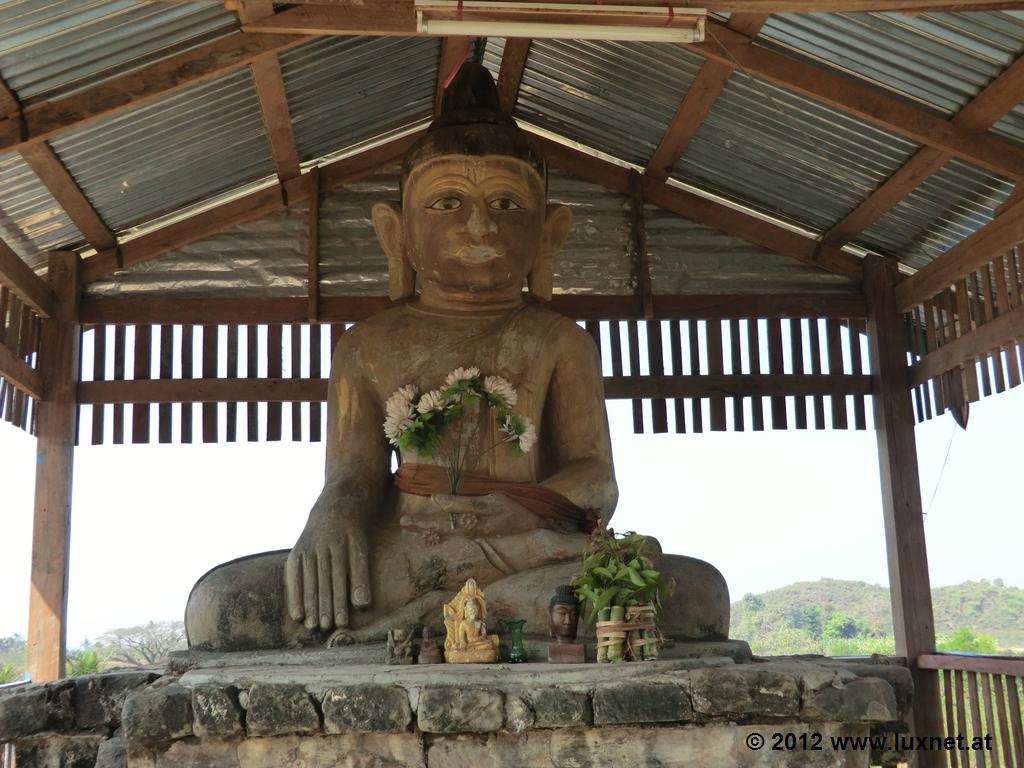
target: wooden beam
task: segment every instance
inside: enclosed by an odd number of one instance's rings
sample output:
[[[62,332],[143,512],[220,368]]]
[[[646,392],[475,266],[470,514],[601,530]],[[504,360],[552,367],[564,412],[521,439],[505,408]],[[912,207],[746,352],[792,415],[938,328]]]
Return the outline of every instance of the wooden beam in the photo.
[[[914,364],[910,371],[910,386],[918,386],[944,373],[965,364],[973,364],[974,360],[998,351],[1009,343],[1024,339],[1024,304],[1005,313],[926,355]]]
[[[1016,10],[1021,8],[1020,0],[706,0],[700,3],[700,7],[717,12],[752,13],[789,13],[899,11],[917,13],[929,11],[945,12],[976,10]],[[366,0],[296,0],[290,5],[358,5]],[[600,5],[607,0],[548,0],[555,3],[564,3]],[[616,5],[631,5],[650,6],[651,0],[617,0]],[[181,0],[157,0],[161,2],[181,2]]]
[[[644,197],[649,202],[685,217],[747,240],[768,249],[849,278],[859,279],[861,274],[860,258],[836,248],[822,245],[819,241],[722,204],[649,177],[642,176]],[[534,138],[540,145],[550,165],[569,171],[587,180],[626,195],[630,194],[630,170],[543,137],[538,136]]]
[[[96,85],[64,98],[38,104],[26,109],[24,115],[24,134],[17,118],[0,119],[0,149],[19,148],[27,141],[37,141],[165,96],[177,91],[241,69],[258,57],[271,52],[279,53],[309,41],[307,37],[283,35],[254,35],[234,33]]]
[[[250,66],[277,175],[282,183],[298,177],[300,173],[300,162],[282,73],[277,54],[269,53],[255,59]]]
[[[832,245],[841,246],[866,229],[948,162],[952,155],[930,147],[922,147],[905,164],[823,237],[823,241]],[[986,131],[1015,106],[1024,90],[1024,56],[1020,56],[987,86],[954,117],[952,122],[957,128],[970,133],[980,133]]]
[[[871,376],[858,374],[842,375],[820,374],[720,374],[716,375],[656,376],[628,376],[603,378],[606,399],[731,397],[766,396],[834,396],[871,394]]]
[[[844,75],[805,63],[765,47],[754,45],[752,39],[710,19],[707,24],[708,35],[704,42],[683,46],[701,55],[783,88],[811,98],[923,144],[931,146],[998,173],[1015,178],[1024,177],[1024,152],[1006,141],[965,131],[939,116],[879,90],[855,82]]]
[[[41,376],[5,344],[0,341],[0,375],[17,388],[37,399],[42,399],[44,390]]]
[[[26,163],[47,188],[57,202],[86,239],[88,243],[98,250],[105,250],[115,248],[117,244],[116,237],[100,216],[65,166],[47,142],[39,141],[23,145],[19,151]]]
[[[149,261],[186,245],[212,236],[234,226],[256,220],[283,208],[286,200],[290,204],[303,203],[309,198],[309,184],[294,179],[284,184],[279,183],[236,199],[122,244],[121,251],[124,267]],[[321,192],[325,192],[353,182],[400,161],[409,147],[422,133],[416,132],[366,151],[333,162],[319,168]],[[88,284],[113,274],[119,267],[113,253],[99,253],[85,261],[82,268],[83,283]]]
[[[51,253],[48,273],[55,293],[53,317],[43,323],[39,370],[44,383],[46,397],[39,401],[36,420],[37,452],[27,652],[27,670],[33,682],[46,682],[64,677],[72,477],[76,421],[76,390],[79,355],[79,327],[77,323],[79,288],[77,253]]]
[[[49,285],[41,278],[4,242],[0,239],[0,283],[7,287],[42,317],[47,318],[52,315],[52,295]]]
[[[865,260],[864,286],[868,301],[868,344],[873,382],[873,403],[878,452],[896,654],[907,658],[914,684],[912,727],[915,734],[927,736],[942,733],[938,681],[934,672],[919,669],[917,658],[935,652],[935,635],[915,438],[913,409],[907,374],[907,337],[903,317],[897,305],[894,288],[897,277],[897,264],[870,254]],[[945,758],[937,757],[933,762],[920,761],[919,765],[945,765]]]
[[[179,299],[166,296],[115,298],[85,296],[81,303],[81,322],[86,325],[159,324],[199,324],[302,323],[308,321],[308,300],[304,298],[244,298]],[[768,317],[791,318],[861,318],[866,316],[866,305],[863,296],[852,294],[824,293],[797,294],[653,295],[655,319],[735,319]],[[612,320],[641,319],[642,315],[634,295],[578,295],[558,294],[545,306],[576,320]],[[345,297],[320,297],[320,321],[326,323],[355,322],[397,305],[384,296],[349,296]]]
[[[978,268],[986,264],[1003,251],[1024,242],[1024,200],[1020,200],[990,222],[902,282],[896,289],[896,298],[901,310],[906,311],[917,306]]]
[[[520,87],[532,40],[525,38],[506,38],[497,84],[499,103],[504,112],[511,114],[517,101]]]
[[[442,102],[446,86],[454,72],[460,67],[468,54],[473,38],[462,36],[449,36],[442,39],[435,92],[434,114],[440,114]]]
[[[233,0],[233,2],[225,2],[225,6],[228,10],[232,10],[236,11],[241,25],[253,23],[272,15],[274,11],[272,0]]]
[[[648,163],[644,173],[656,179],[665,180],[681,157],[727,84],[734,68],[716,61],[706,61],[684,96],[657,149]],[[728,23],[728,27],[751,38],[756,37],[769,15],[763,14],[733,14]]]
[[[956,670],[986,674],[1007,675],[1013,677],[1024,677],[1024,658],[1020,657],[943,654],[930,654],[919,657],[918,666],[923,669],[944,670]]]

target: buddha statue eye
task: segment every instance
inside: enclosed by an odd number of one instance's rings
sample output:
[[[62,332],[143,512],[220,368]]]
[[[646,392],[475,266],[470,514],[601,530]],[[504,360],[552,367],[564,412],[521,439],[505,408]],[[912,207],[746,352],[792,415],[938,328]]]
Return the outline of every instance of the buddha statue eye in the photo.
[[[449,211],[459,209],[462,205],[462,201],[458,197],[452,196],[447,196],[439,198],[427,206],[429,209]]]
[[[522,206],[513,199],[508,197],[499,197],[491,200],[488,203],[489,208],[496,210],[506,211],[521,210]]]

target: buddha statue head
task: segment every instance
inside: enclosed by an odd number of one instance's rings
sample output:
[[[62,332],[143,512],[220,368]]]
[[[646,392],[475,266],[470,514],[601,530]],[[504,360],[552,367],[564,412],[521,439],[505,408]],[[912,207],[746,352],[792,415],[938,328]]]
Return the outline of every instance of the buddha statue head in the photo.
[[[559,585],[549,604],[549,630],[551,635],[559,644],[572,643],[576,642],[580,612],[580,604],[572,587],[568,585]]]
[[[393,301],[407,298],[419,291],[421,299],[448,298],[463,304],[519,303],[524,281],[535,300],[551,299],[555,256],[569,232],[572,217],[566,206],[546,203],[546,166],[543,158],[511,117],[500,110],[494,80],[481,64],[465,63],[446,91],[441,113],[431,124],[424,136],[411,147],[402,166],[401,203],[381,202],[373,207],[373,222],[389,264],[389,294]]]

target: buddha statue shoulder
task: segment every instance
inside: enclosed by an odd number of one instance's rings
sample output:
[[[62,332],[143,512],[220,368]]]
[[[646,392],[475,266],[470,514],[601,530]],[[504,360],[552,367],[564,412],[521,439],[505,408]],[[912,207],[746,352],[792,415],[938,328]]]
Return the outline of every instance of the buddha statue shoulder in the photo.
[[[343,333],[335,348],[329,382],[325,483],[293,548],[261,554],[217,566],[196,583],[185,611],[190,647],[224,651],[382,641],[390,628],[425,624],[442,631],[438,608],[470,578],[487,589],[492,617],[522,617],[535,627],[547,626],[550,590],[575,575],[588,532],[599,517],[610,521],[618,499],[597,348],[588,334],[571,320],[542,307],[552,294],[555,257],[572,228],[569,209],[547,201],[547,169],[543,158],[512,118],[500,111],[492,76],[479,64],[466,63],[447,90],[441,114],[408,153],[403,164],[399,202],[378,202],[371,216],[389,267],[389,292],[396,305]],[[393,444],[384,428],[394,394],[415,392],[421,407],[426,393],[443,393],[454,371],[474,371],[480,382],[501,380],[516,395],[506,415],[534,428],[530,451],[513,450],[503,438],[502,426],[481,411],[462,414],[474,427],[466,443],[465,478],[453,496],[438,454],[399,447],[399,471],[391,473]],[[665,554],[659,567],[677,579],[683,599],[662,628],[677,637],[725,638],[728,626],[728,593],[720,573],[703,561]],[[481,604],[466,610],[456,641],[483,644]],[[666,488],[665,509],[678,503]]]

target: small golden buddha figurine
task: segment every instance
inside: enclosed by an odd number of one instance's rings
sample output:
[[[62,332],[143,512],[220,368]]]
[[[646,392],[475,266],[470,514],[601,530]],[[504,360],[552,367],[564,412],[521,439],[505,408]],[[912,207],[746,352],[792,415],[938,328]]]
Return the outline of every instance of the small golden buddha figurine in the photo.
[[[477,587],[475,580],[469,579],[461,590],[450,603],[445,604],[443,613],[446,630],[445,648],[445,660],[449,663],[492,663],[498,660],[498,635],[488,635],[485,621],[486,617],[486,602],[484,592]]]

